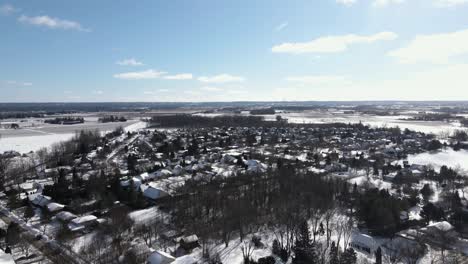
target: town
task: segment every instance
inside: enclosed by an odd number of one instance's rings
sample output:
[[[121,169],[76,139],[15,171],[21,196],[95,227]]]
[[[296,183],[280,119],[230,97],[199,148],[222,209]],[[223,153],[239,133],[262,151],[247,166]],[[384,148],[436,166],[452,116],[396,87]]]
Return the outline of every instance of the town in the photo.
[[[141,121],[147,126],[129,132],[121,127],[107,133],[87,130],[80,131],[71,139],[25,155],[10,150],[0,155],[0,179],[3,189],[0,196],[1,247],[12,263],[109,263],[192,264],[196,263],[227,264],[321,263],[340,264],[367,263],[466,263],[468,259],[468,202],[465,196],[468,184],[464,171],[456,167],[411,163],[408,156],[448,149],[459,151],[468,148],[468,135],[461,129],[443,140],[434,135],[396,127],[373,127],[360,123],[293,124],[280,116],[268,121],[262,116],[234,116],[224,115],[212,117],[185,114],[152,116]]]

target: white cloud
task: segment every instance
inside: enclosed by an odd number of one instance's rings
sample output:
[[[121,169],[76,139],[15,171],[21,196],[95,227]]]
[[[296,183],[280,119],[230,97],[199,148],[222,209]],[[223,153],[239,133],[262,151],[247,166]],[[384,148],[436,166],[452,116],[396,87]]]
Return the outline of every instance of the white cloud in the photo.
[[[435,5],[438,7],[452,7],[465,4],[468,4],[468,0],[435,0]]]
[[[20,22],[26,24],[30,24],[32,25],[46,27],[54,29],[75,30],[89,32],[90,30],[83,27],[82,27],[80,23],[73,21],[60,19],[47,16],[39,16],[31,17],[23,15],[18,18],[19,23]]]
[[[131,80],[152,79],[156,79],[177,80],[188,80],[193,78],[193,75],[189,73],[178,74],[172,75],[167,75],[166,76],[167,72],[154,70],[155,69],[150,69],[148,70],[142,71],[128,72],[116,74],[113,75],[114,78]]]
[[[350,76],[345,77],[331,75],[326,78],[312,79],[312,81],[318,85],[298,85],[292,82],[284,87],[273,89],[272,96],[269,100],[296,100],[300,101],[309,100],[336,100],[340,101],[353,100],[468,100],[468,89],[465,88],[468,81],[468,64],[452,64],[450,65],[433,65],[432,69],[428,70],[409,72],[391,76],[387,74],[388,79],[355,79]]]
[[[105,93],[101,90],[96,90],[92,92],[92,93],[96,95],[101,95]]]
[[[337,0],[335,1],[339,4],[342,4],[348,6],[355,4],[358,1],[356,0]]]
[[[182,74],[169,75],[165,76],[164,75],[164,79],[171,80],[188,80],[193,79],[193,75],[189,73],[184,73]]]
[[[405,0],[374,0],[372,4],[375,7],[385,7],[392,4],[400,4],[405,2]]]
[[[243,77],[239,76],[235,76],[227,74],[218,74],[220,75],[210,76],[203,76],[198,78],[199,81],[207,83],[221,83],[238,82],[242,82],[246,79]]]
[[[215,92],[224,90],[222,88],[207,86],[205,87],[201,87],[200,90],[207,91]]]
[[[468,29],[449,33],[426,35],[421,35],[417,36],[405,47],[395,50],[389,52],[388,55],[395,58],[402,63],[416,63],[420,62],[443,63],[447,63],[450,58],[468,53]]]
[[[199,95],[203,94],[199,91],[195,90],[187,90],[183,92],[183,93],[191,95]]]
[[[116,64],[124,66],[140,66],[145,65],[142,62],[138,61],[133,58],[129,58],[131,59],[126,59],[119,61],[116,62]]]
[[[3,15],[9,15],[19,10],[16,9],[16,8],[9,4],[3,4],[5,5],[0,6],[0,14]]]
[[[330,75],[313,75],[311,76],[294,76],[288,77],[287,76],[286,81],[291,82],[302,84],[315,86],[336,85],[347,85],[349,82],[346,76]]]
[[[34,85],[30,82],[26,82],[11,80],[9,80],[5,82],[8,83],[6,84],[17,86],[31,86]]]
[[[355,44],[368,44],[373,43],[379,41],[385,41],[394,40],[399,36],[395,33],[391,32],[380,32],[380,33],[365,36],[352,34],[337,36],[331,36],[321,37],[316,39],[309,42],[288,43],[284,43],[273,47],[271,52],[280,53],[290,53],[294,54],[309,53],[334,53],[346,51],[350,45]]]
[[[170,91],[167,89],[157,89],[159,90],[149,91],[144,91],[143,94],[146,95],[158,95],[160,93],[165,93]]]
[[[249,93],[245,90],[239,89],[235,89],[233,90],[228,90],[227,93],[233,95],[241,95]]]
[[[115,73],[114,78],[130,80],[150,79],[155,79],[159,78],[165,74],[166,74],[166,72],[158,71],[151,69],[145,71],[129,72],[116,74]]]
[[[275,28],[276,31],[280,31],[287,27],[288,26],[288,22],[284,22],[282,23]]]

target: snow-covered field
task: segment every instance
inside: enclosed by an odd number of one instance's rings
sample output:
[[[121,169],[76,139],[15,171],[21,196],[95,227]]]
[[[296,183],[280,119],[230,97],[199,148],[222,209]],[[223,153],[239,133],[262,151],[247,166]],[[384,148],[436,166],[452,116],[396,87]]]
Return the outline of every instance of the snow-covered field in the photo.
[[[74,136],[75,132],[82,129],[87,130],[99,130],[103,133],[109,132],[120,126],[124,126],[126,132],[134,132],[142,128],[146,127],[146,123],[144,122],[134,120],[123,123],[100,123],[72,125],[67,126],[59,125],[50,126],[45,124],[43,127],[23,128],[16,130],[10,130],[0,129],[0,153],[11,150],[17,151],[21,153],[27,153],[31,151],[36,151],[42,148],[51,146],[52,144],[71,139]]]
[[[445,132],[452,132],[455,130],[460,129],[460,123],[449,123],[437,121],[425,121],[401,120],[412,117],[407,115],[387,116],[361,115],[347,114],[327,112],[309,111],[303,111],[305,112],[287,113],[280,113],[281,117],[288,119],[288,122],[293,123],[315,123],[319,124],[336,122],[347,123],[361,123],[375,127],[387,126],[388,127],[395,127],[397,126],[403,129],[408,128],[408,129],[420,132],[438,134]],[[276,120],[276,115],[264,115],[266,120]]]
[[[453,168],[459,168],[463,170],[468,171],[468,151],[466,150],[455,151],[450,148],[434,153],[430,152],[423,153],[415,155],[409,155],[407,158],[410,164],[432,165],[435,169],[439,170],[442,165],[446,165]]]
[[[36,151],[42,148],[51,146],[53,144],[58,142],[65,141],[70,139],[74,136],[73,132],[68,134],[55,134],[35,136],[23,137],[16,137],[0,138],[0,153],[6,151],[13,150],[17,151],[21,153],[27,153],[31,151]]]

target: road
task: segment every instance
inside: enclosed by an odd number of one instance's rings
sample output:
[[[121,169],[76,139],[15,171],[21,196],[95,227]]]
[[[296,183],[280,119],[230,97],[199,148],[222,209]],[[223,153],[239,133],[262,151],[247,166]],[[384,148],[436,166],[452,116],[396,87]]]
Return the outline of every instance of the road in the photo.
[[[127,146],[128,146],[134,142],[139,136],[139,134],[137,134],[135,135],[129,139],[127,139],[124,143],[120,145],[111,152],[106,158],[106,162],[108,162],[112,159],[123,149]]]
[[[55,240],[49,238],[37,229],[32,226],[16,215],[14,214],[4,207],[0,205],[0,217],[8,222],[16,222],[19,226],[28,237],[28,242],[33,246],[43,253],[43,256],[49,258],[52,262],[57,263],[84,264],[88,263],[88,261],[81,257],[81,256],[62,245]],[[37,235],[41,235],[43,237],[39,240],[35,239]]]

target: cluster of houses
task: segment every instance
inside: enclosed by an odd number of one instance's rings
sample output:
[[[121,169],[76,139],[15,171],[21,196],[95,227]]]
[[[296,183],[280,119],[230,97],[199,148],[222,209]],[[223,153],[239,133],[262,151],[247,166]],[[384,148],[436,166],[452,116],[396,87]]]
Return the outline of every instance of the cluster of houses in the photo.
[[[339,177],[349,177],[352,168],[372,168],[378,158],[385,164],[390,164],[398,169],[384,173],[378,173],[382,180],[391,183],[399,173],[421,176],[425,168],[421,165],[405,163],[401,161],[407,154],[425,151],[424,146],[433,138],[418,132],[398,133],[388,129],[372,129],[362,126],[331,125],[318,128],[310,127],[259,128],[253,127],[203,128],[195,129],[176,129],[152,131],[142,131],[125,146],[112,153],[112,159],[109,164],[120,172],[120,186],[125,189],[132,188],[140,193],[150,202],[177,194],[177,190],[189,181],[209,182],[215,179],[222,180],[236,175],[248,173],[253,176],[276,169],[282,160],[291,164],[295,164],[297,168],[306,170],[319,174],[328,174]],[[84,181],[99,173],[94,165],[103,162],[97,153],[103,149],[99,148],[75,161],[74,166],[65,166],[40,170],[40,177],[20,184],[22,198],[26,198],[36,207],[46,211],[63,223],[73,232],[85,232],[105,220],[89,213],[78,215],[67,210],[67,205],[56,203],[49,197],[42,194],[45,186],[55,184],[51,177],[60,170],[65,172],[68,179],[72,178],[72,171]],[[349,245],[359,250],[371,254],[380,246],[372,237],[364,234],[354,234]],[[155,250],[149,254],[148,263],[154,264],[165,263],[194,263],[188,256],[184,262],[164,252]],[[198,238],[193,234],[174,241],[181,247],[189,251],[198,245]],[[434,226],[429,226],[421,230],[426,232],[428,240],[433,228],[452,229],[447,227],[448,221]],[[129,157],[135,157],[136,161],[132,168],[129,167]],[[411,232],[399,234],[402,238],[411,238]],[[409,217],[407,212],[402,212],[402,220]]]

